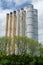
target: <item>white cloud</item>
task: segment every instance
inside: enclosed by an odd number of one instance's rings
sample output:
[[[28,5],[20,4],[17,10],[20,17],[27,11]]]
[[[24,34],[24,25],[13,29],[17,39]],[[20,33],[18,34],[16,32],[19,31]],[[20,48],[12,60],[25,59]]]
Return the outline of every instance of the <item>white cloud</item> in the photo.
[[[4,0],[8,3],[15,2],[17,6],[18,5],[19,5],[27,1],[30,2],[32,0]]]
[[[39,1],[37,0],[32,0],[33,3],[34,1],[34,3]]]
[[[6,2],[12,2],[14,0],[6,0]]]
[[[16,5],[21,4],[29,0],[15,0],[16,4]]]

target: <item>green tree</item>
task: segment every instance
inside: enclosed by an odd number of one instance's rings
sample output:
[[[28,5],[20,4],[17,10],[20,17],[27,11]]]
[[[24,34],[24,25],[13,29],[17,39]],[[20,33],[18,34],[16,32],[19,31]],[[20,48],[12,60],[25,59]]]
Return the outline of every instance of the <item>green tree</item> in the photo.
[[[16,37],[16,41],[18,49],[18,53],[20,51],[21,54],[26,54],[26,53],[34,55],[37,55],[38,53],[38,51],[39,43],[27,37],[22,37],[18,36],[20,37]]]
[[[30,51],[30,55],[31,53],[33,56],[38,54],[38,47],[39,43],[31,39],[29,39],[28,43],[28,47]]]
[[[19,36],[14,36],[14,43],[13,44],[15,44],[15,45],[17,49],[18,54],[24,55],[25,54],[37,55],[39,50],[39,43],[25,36],[25,37],[20,36],[18,37]],[[5,38],[7,37],[4,37],[0,38],[0,48],[3,53],[4,50],[4,54],[7,54],[6,50],[7,48],[7,44],[9,49],[8,52],[10,55],[10,47],[12,42],[10,41],[13,40],[9,37]],[[14,45],[13,45],[12,50],[12,51],[15,50]]]
[[[43,55],[43,46],[40,42],[39,47],[39,53],[42,57]]]
[[[10,42],[10,38],[9,37],[5,38],[7,37],[1,37],[0,40],[0,48],[1,54],[6,55],[4,54],[8,54],[6,52],[7,46]]]

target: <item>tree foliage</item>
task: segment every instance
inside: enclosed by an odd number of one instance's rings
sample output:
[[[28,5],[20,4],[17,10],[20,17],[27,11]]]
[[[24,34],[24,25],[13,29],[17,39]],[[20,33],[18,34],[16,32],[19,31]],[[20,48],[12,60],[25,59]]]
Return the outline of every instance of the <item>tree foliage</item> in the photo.
[[[27,54],[34,55],[32,56],[37,55],[43,55],[43,49],[41,44],[27,37],[19,37],[21,36],[17,37],[19,36],[14,36],[14,41],[17,47],[18,54],[24,55],[25,53],[25,55]],[[1,38],[0,39],[0,55],[3,55],[1,54],[5,55],[6,53],[7,44],[10,46],[11,45],[11,40],[13,40],[9,37],[5,38],[7,37],[3,37]],[[14,48],[14,44],[13,47],[11,48]],[[8,51],[10,51],[10,48],[9,49]],[[10,45],[9,44],[10,42]]]
[[[9,37],[5,38],[7,37],[4,37],[0,38],[0,65],[43,65],[43,48],[42,44],[39,43],[27,37],[19,37],[15,36],[14,40],[18,49],[17,52],[18,50],[18,55],[13,54],[11,55],[6,56],[6,49],[7,43],[9,46],[9,42],[11,45],[11,40],[13,40]],[[10,51],[9,49],[8,51]],[[19,54],[20,53],[22,54]]]
[[[6,56],[0,57],[0,65],[43,65],[43,57],[39,56],[40,57],[34,56],[34,57],[30,55],[8,55],[10,56]]]

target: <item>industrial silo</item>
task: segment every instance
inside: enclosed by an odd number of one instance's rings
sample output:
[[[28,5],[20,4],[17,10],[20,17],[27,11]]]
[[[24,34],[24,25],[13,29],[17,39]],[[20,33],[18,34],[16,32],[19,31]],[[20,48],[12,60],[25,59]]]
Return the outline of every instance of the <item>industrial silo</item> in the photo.
[[[21,7],[20,14],[20,36],[24,35],[23,34],[23,13],[24,9],[22,8]]]
[[[19,39],[20,33],[20,11],[19,8],[16,12],[17,18],[16,30],[16,34],[18,39]],[[19,42],[17,40],[17,44],[15,46],[15,54],[19,54]]]
[[[17,27],[16,30],[17,28],[16,32],[17,36],[20,36],[20,10],[18,8],[17,13]]]
[[[26,33],[26,11],[24,9],[23,15],[24,19],[23,17],[23,34],[25,37]]]
[[[8,32],[9,28],[8,30],[9,24],[8,26],[9,20],[9,14],[7,14],[6,17],[6,26],[5,35],[7,39],[8,35]],[[6,54],[8,55],[9,52],[7,51],[9,50],[8,47],[8,42],[6,42],[5,47]]]
[[[9,33],[10,41],[8,45],[9,50],[8,48],[9,53],[10,55],[11,51],[11,39],[12,27],[11,28],[12,24],[12,12],[10,12],[9,17]]]
[[[11,55],[12,53],[15,54],[15,48],[16,44],[15,40],[16,32],[16,28],[17,20],[16,11],[13,12],[13,17],[12,28],[12,42],[11,47],[12,45],[12,50]]]
[[[8,28],[9,18],[9,14],[7,14],[6,17],[6,31],[5,35],[7,38],[8,34]]]
[[[20,13],[20,36],[25,36],[25,30],[26,18],[26,10],[25,12],[23,8],[21,8]]]
[[[27,6],[26,18],[26,24],[27,28],[26,32],[26,36],[30,37],[28,38],[33,38],[33,5],[31,4]]]
[[[34,40],[37,41],[38,41],[38,14],[37,9],[34,9],[33,12],[34,16],[33,20],[34,18]]]

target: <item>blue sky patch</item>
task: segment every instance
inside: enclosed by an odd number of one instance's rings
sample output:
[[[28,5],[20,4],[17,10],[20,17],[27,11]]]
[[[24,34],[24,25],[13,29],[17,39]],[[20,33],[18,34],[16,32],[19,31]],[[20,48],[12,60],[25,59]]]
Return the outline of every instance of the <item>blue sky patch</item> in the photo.
[[[2,4],[2,8],[5,9],[15,9],[16,7],[16,9],[27,6],[29,4],[33,1],[31,0],[28,2],[28,0],[20,5],[14,6],[17,4],[12,0],[12,2],[8,3],[10,2],[6,2],[6,0],[1,0]]]

